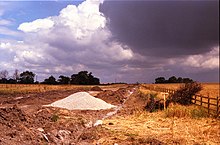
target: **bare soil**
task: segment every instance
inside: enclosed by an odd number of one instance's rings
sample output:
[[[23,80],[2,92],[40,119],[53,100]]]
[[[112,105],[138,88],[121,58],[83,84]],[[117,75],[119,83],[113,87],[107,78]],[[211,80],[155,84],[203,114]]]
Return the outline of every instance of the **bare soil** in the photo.
[[[64,98],[74,93],[81,91],[90,91],[90,88],[80,88],[69,90],[58,90],[36,93],[14,94],[0,94],[0,145],[10,145],[14,144],[19,145],[40,144],[44,145],[46,144],[53,145],[58,144],[71,145],[85,145],[96,144],[103,145],[114,144],[125,145],[129,144],[132,145],[147,144],[158,145],[169,144],[194,143],[189,141],[189,136],[196,132],[187,132],[189,135],[184,138],[175,137],[170,140],[172,136],[172,120],[164,118],[158,113],[155,114],[147,113],[144,109],[147,100],[139,94],[139,90],[137,85],[124,85],[124,86],[108,88],[101,91],[95,97],[102,99],[108,103],[122,107],[117,113],[103,120],[103,124],[98,126],[92,126],[96,121],[101,119],[106,116],[107,113],[114,111],[114,109],[93,111],[89,110],[68,110],[59,108],[47,107],[42,107],[42,106]],[[219,125],[220,121],[216,119],[199,120],[199,128],[204,131],[204,135],[194,137],[195,144],[204,144],[206,140],[207,143],[218,144],[220,136],[220,129]],[[180,122],[179,126],[188,124],[182,119],[180,120],[176,119],[176,123]],[[164,134],[160,134],[161,132],[166,131],[167,127],[170,130]],[[185,119],[190,123],[196,120]],[[184,129],[179,129],[184,135]]]

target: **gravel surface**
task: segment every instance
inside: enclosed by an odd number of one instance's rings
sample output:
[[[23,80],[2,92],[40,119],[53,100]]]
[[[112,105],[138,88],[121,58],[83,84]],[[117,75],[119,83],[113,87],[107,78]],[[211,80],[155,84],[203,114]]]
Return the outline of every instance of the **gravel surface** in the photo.
[[[109,104],[102,100],[98,98],[96,98],[90,95],[89,93],[85,92],[77,92],[79,93],[75,93],[61,100],[59,100],[48,105],[44,105],[47,106],[63,108],[70,110],[95,110],[110,109],[116,107],[116,106]]]

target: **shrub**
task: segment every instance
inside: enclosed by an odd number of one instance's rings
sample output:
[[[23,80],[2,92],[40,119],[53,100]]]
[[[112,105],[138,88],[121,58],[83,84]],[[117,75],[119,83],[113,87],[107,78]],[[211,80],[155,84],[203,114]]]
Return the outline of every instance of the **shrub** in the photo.
[[[52,114],[51,121],[56,122],[58,121],[59,117],[58,115],[54,114],[53,116]]]
[[[157,96],[157,94],[149,94],[149,99],[148,97],[147,106],[146,104],[145,109],[151,112],[152,112],[159,110],[157,109],[162,110],[164,106],[163,105],[163,100],[162,99],[158,99]]]
[[[184,105],[190,105],[191,103],[191,102],[193,95],[194,95],[203,89],[202,88],[202,87],[200,83],[194,82],[192,83],[187,83],[179,89],[171,96],[171,100],[169,101],[176,103],[178,103]]]

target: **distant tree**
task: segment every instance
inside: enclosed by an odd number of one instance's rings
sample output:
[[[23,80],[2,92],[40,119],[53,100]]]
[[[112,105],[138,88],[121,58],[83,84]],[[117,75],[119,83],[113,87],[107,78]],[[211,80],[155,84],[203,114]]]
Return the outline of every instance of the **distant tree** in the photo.
[[[91,85],[99,85],[100,83],[100,79],[95,77],[93,78],[93,82],[91,82]]]
[[[17,83],[19,79],[19,73],[18,69],[15,69],[15,71],[13,75],[13,78],[16,82]]]
[[[155,84],[157,84],[166,83],[166,79],[163,77],[159,77],[155,79]]]
[[[35,75],[33,72],[29,71],[24,71],[26,72],[23,72],[20,74],[19,83],[26,84],[33,84],[34,83],[34,79]]]
[[[177,82],[179,83],[183,83],[183,78],[182,77],[178,77]]]
[[[167,80],[163,77],[159,77],[155,79],[155,83],[157,84],[170,83],[190,83],[194,82],[192,79],[188,78],[184,78],[180,77],[176,78],[177,77],[173,76],[171,77]]]
[[[73,84],[78,84],[78,80],[77,79],[78,75],[76,74],[72,74],[71,77],[70,83]]]
[[[2,78],[7,79],[8,75],[9,74],[7,70],[2,70],[4,71],[0,71],[0,79],[4,79]]]
[[[0,83],[5,84],[7,83],[8,79],[7,80],[8,76],[8,71],[6,70],[2,70],[4,71],[0,71]]]
[[[71,75],[71,84],[86,85],[96,85],[100,84],[100,80],[97,78],[93,76],[91,72],[89,74],[88,71],[81,71],[77,74],[75,74]]]
[[[51,76],[43,81],[43,84],[48,84],[53,85],[57,84],[57,82],[55,77],[51,75]]]
[[[77,74],[73,74],[71,77],[71,83],[73,84],[84,85],[88,85],[89,84],[88,79],[89,81],[88,75],[88,71],[82,71]]]
[[[168,83],[177,83],[177,78],[174,76],[173,76],[169,78],[167,82]]]
[[[183,78],[183,83],[190,83],[194,82],[192,79],[188,78]]]
[[[38,81],[33,82],[36,84],[40,84],[40,82]]]
[[[59,75],[58,83],[61,84],[69,84],[70,82],[70,78],[66,76],[61,75],[60,77]]]
[[[96,85],[100,84],[100,80],[92,75],[92,73],[91,71],[88,75],[88,81],[90,85]]]
[[[7,83],[10,84],[16,84],[18,82],[14,79],[10,78],[11,79],[8,79]]]
[[[9,83],[7,82],[9,81],[5,78],[1,78],[3,79],[0,79],[0,83],[3,84]]]

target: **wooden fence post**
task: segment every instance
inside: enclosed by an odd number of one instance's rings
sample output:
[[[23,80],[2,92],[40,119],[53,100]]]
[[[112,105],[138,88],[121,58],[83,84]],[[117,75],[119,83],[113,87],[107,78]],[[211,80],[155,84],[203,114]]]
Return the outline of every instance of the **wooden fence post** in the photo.
[[[170,93],[164,92],[162,94],[164,98],[164,111],[166,108],[166,95],[170,95],[168,94]]]
[[[196,94],[195,97],[194,104],[196,104],[196,100],[197,96]]]
[[[200,104],[202,107],[202,97],[204,96],[200,95]]]
[[[210,95],[208,93],[208,115],[210,112]]]
[[[218,117],[219,114],[219,96],[217,96],[217,106],[216,113]]]

